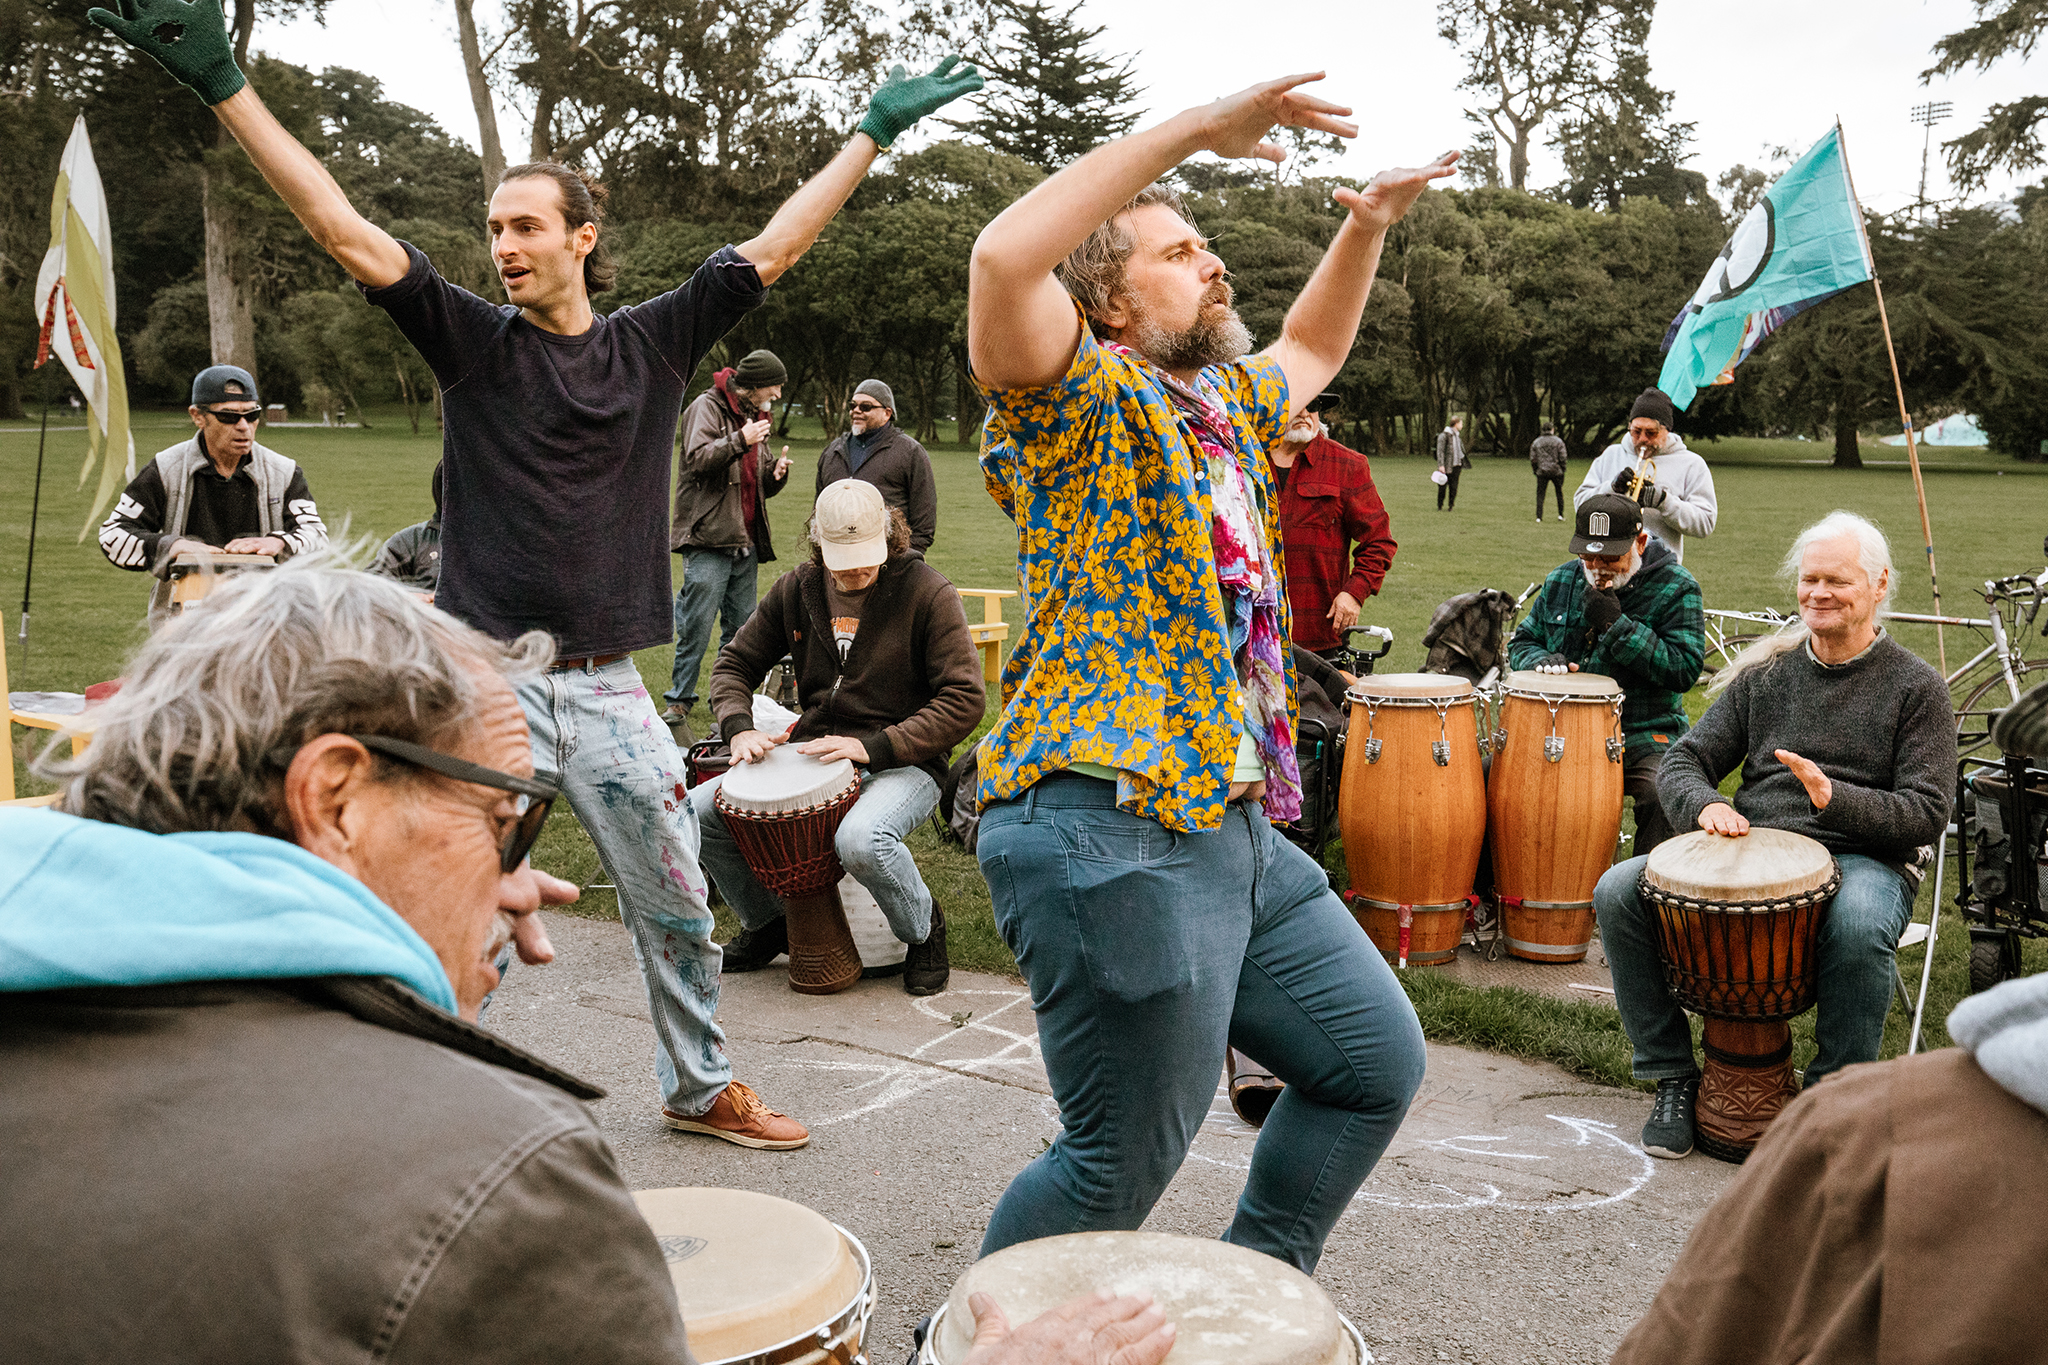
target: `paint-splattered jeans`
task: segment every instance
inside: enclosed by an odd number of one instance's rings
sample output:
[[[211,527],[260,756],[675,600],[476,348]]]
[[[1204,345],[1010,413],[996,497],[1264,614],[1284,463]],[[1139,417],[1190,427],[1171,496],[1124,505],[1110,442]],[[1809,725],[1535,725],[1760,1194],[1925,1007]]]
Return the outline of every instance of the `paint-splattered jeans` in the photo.
[[[683,786],[682,756],[659,718],[631,657],[607,665],[550,672],[517,689],[531,732],[536,770],[554,773],[573,810],[595,844],[607,877],[616,885],[620,912],[643,974],[657,1038],[656,1071],[665,1104],[674,1112],[693,1116],[706,1110],[732,1078],[722,1033],[715,1021],[723,954],[713,941],[706,879],[698,864],[699,828]]]

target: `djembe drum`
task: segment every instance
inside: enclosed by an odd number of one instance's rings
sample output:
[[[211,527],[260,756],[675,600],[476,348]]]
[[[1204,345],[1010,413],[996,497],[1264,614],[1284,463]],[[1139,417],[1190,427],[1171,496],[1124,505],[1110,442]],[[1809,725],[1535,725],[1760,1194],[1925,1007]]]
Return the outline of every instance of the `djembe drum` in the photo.
[[[1824,845],[1796,833],[1753,826],[1747,835],[1733,838],[1697,831],[1668,840],[1650,853],[1637,885],[1644,903],[1652,909],[1666,984],[1681,1004],[1704,1017],[1705,1070],[1696,1106],[1696,1142],[1703,1151],[1722,1160],[1741,1163],[1798,1089],[1791,1062],[1790,1019],[1814,1005],[1818,990],[1817,937],[1828,906],[1840,885],[1839,867]]]
[[[1477,694],[1465,678],[1433,674],[1387,674],[1362,677],[1345,692],[1351,711],[1340,790],[1339,817],[1349,875],[1351,909],[1380,952],[1399,966],[1442,963],[1454,959],[1464,929],[1485,831],[1485,785],[1478,742]]]
[[[1619,725],[1624,693],[1611,678],[1586,673],[1555,675],[1516,670],[1505,679],[1487,787],[1488,822],[1503,940],[1511,955],[1538,962],[1569,963],[1585,958],[1595,932],[1592,891],[1613,858],[1622,815],[1624,749]]]
[[[633,1196],[667,1260],[692,1354],[705,1365],[850,1365],[861,1360],[875,1300],[870,1258],[859,1239],[807,1207],[768,1195],[734,1189],[687,1187],[638,1191]]]
[[[734,764],[722,778],[714,803],[743,858],[759,880],[785,902],[791,988],[805,994],[832,994],[849,988],[862,977],[862,962],[836,887],[845,873],[833,844],[837,828],[860,795],[860,777],[849,759],[821,762],[784,743],[758,762]]]
[[[1149,1292],[1178,1332],[1169,1358],[1176,1365],[1369,1365],[1372,1358],[1356,1328],[1336,1308],[1319,1284],[1286,1263],[1254,1250],[1215,1240],[1147,1232],[1093,1232],[1061,1235],[1013,1245],[980,1260],[958,1279],[945,1303],[918,1330],[917,1365],[962,1365],[970,1351],[976,1326],[967,1300],[976,1291],[990,1294],[1014,1328],[1082,1294],[1108,1287],[1120,1294]]]

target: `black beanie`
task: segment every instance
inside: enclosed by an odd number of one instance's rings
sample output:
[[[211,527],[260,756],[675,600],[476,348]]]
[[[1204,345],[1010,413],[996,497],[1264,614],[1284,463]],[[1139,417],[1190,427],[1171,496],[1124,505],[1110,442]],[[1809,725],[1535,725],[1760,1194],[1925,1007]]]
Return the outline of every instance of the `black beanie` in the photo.
[[[786,368],[776,355],[766,349],[757,349],[744,356],[735,368],[732,384],[737,388],[750,390],[785,384],[787,380]]]
[[[1675,412],[1671,401],[1660,389],[1653,387],[1644,391],[1635,401],[1629,413],[1629,422],[1639,417],[1646,417],[1657,422],[1668,430],[1675,426]]]

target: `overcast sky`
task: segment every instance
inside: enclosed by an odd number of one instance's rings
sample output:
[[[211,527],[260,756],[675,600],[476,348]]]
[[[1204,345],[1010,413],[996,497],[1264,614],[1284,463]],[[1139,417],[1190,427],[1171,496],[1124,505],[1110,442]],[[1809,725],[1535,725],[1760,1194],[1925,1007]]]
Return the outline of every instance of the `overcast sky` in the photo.
[[[1920,171],[1922,132],[1907,119],[1911,106],[1930,100],[1953,101],[1955,119],[1937,130],[1937,140],[1974,126],[1986,108],[2048,87],[2048,66],[2029,74],[2017,60],[1922,86],[1933,41],[1972,22],[1967,0],[1664,0],[1650,36],[1653,81],[1676,92],[1675,116],[1696,123],[1692,167],[1713,179],[1734,163],[1762,164],[1768,144],[1803,149],[1841,118],[1859,195],[1875,211],[1891,211],[1914,201]],[[1091,22],[1106,26],[1103,50],[1134,53],[1149,120],[1269,77],[1325,65],[1327,98],[1353,106],[1362,133],[1332,169],[1361,177],[1389,164],[1416,164],[1470,139],[1457,55],[1435,32],[1434,6],[1420,0],[1088,0]],[[425,110],[474,146],[476,132],[447,0],[330,0],[325,28],[306,20],[258,28],[257,48],[315,69],[337,64],[377,76],[389,97]],[[501,103],[501,131],[513,160],[523,153],[529,133],[517,113]],[[1557,162],[1545,151],[1535,161],[1532,188],[1557,180]],[[1930,196],[1950,193],[1937,146],[1930,165]],[[479,19],[488,26],[498,18],[498,0],[478,0]],[[1990,197],[2009,196],[2016,181],[2001,177],[1988,188]]]

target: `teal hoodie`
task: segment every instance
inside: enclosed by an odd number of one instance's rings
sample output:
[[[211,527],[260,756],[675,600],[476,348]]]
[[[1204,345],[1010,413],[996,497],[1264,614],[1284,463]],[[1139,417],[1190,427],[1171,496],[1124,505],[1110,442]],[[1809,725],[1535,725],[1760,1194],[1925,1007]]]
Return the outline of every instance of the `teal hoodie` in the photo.
[[[0,810],[0,991],[18,992],[89,986],[139,986],[201,981],[366,976],[394,978],[448,1013],[457,1008],[451,983],[434,952],[415,930],[357,881],[289,842],[252,834],[207,832],[159,835],[39,809]]]

